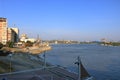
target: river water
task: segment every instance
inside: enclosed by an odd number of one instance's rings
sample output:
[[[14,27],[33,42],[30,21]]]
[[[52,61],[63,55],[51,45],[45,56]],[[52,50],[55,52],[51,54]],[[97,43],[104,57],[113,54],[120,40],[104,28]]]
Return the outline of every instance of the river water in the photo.
[[[81,60],[84,66],[89,73],[91,75],[95,77],[96,79],[97,80],[120,80],[120,47],[107,46],[103,46],[96,44],[59,44],[55,45],[50,45],[52,46],[52,50],[47,52],[46,53],[46,61],[51,63],[55,65],[59,65],[64,67],[73,72],[77,73],[77,65],[73,64],[76,62],[77,58],[77,56],[80,56],[81,58]]]

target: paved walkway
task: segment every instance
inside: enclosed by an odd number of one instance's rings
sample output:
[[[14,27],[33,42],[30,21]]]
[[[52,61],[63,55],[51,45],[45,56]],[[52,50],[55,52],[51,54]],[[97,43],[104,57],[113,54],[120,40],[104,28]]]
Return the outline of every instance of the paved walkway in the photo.
[[[31,70],[18,72],[14,72],[10,74],[11,73],[4,74],[0,74],[0,80],[77,80],[77,75],[73,73],[69,72],[66,70],[62,68],[58,67],[48,67],[50,68],[47,68],[43,69],[45,68]]]

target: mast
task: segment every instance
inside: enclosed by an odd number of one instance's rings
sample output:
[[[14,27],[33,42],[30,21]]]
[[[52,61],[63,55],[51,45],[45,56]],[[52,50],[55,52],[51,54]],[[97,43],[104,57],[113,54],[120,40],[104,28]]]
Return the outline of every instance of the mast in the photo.
[[[37,43],[40,43],[39,33],[37,36]]]
[[[80,65],[81,69],[81,77],[80,75],[81,80],[85,78],[91,77],[90,76],[90,75],[84,67],[81,61]]]
[[[80,72],[81,66],[80,65],[81,61],[79,55],[78,57],[78,63],[79,61],[78,70],[78,74],[79,72],[78,76],[78,80],[82,80],[80,78],[81,76],[80,75],[81,73]]]
[[[78,61],[74,63],[78,65],[78,80],[84,80],[86,78],[91,77],[87,71],[84,67],[79,56],[78,57],[77,59]]]
[[[81,80],[80,77],[81,79],[80,75],[81,77],[80,73],[81,75],[80,70],[81,67],[80,66],[81,60],[80,62],[80,57],[78,55],[77,62],[74,63],[78,65],[78,79],[76,80]]]

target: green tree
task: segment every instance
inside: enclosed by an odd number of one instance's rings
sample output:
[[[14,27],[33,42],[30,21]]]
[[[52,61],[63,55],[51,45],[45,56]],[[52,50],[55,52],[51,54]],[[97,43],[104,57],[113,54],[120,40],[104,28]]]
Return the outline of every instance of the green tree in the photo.
[[[8,47],[13,48],[14,42],[9,41],[6,43],[6,47]]]
[[[32,42],[28,41],[25,43],[25,47],[30,47],[34,44]]]
[[[0,41],[0,50],[3,46],[3,45]]]

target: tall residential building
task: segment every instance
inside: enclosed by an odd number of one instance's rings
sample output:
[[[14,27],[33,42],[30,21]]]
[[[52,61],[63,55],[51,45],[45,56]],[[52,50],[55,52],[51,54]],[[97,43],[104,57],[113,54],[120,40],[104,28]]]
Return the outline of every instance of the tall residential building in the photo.
[[[18,42],[19,38],[19,29],[17,28],[8,28],[7,25],[7,19],[5,18],[0,18],[0,42],[4,44],[4,45],[8,42],[6,41]]]
[[[15,33],[14,32],[11,28],[7,28],[7,41],[15,42],[14,41],[14,37]]]
[[[19,29],[17,28],[11,28],[15,33],[15,37],[14,35],[15,39],[15,42],[18,42],[19,40]]]
[[[18,42],[18,33],[16,33],[16,31],[12,28],[7,28],[7,41],[16,42]],[[17,28],[14,29],[19,30]]]
[[[6,44],[7,40],[7,19],[5,18],[0,18],[0,42],[4,44]]]

